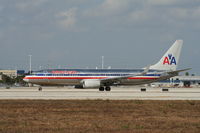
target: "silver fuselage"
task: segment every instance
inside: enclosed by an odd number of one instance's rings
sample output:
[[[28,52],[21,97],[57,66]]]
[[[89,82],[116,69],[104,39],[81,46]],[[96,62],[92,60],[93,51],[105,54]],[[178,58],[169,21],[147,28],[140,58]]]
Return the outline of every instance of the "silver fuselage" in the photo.
[[[25,77],[24,80],[25,81],[29,83],[41,85],[45,86],[62,85],[70,85],[74,86],[77,85],[81,85],[81,81],[84,80],[98,80],[108,78],[124,76],[132,74],[136,74],[140,73],[145,70],[143,69],[48,69],[46,70],[36,71],[32,73],[32,74]],[[122,80],[111,85],[133,85],[146,84],[158,81],[167,79],[176,75],[168,75],[163,72],[164,71],[158,70],[148,70],[150,71],[146,74],[142,76],[130,77]]]

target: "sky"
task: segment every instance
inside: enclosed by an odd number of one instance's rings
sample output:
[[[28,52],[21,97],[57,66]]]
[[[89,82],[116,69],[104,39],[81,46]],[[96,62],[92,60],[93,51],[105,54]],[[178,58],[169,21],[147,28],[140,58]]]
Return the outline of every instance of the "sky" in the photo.
[[[52,68],[101,68],[101,57],[104,56],[105,68],[109,67],[116,68],[141,68],[157,62],[171,45],[178,39],[182,39],[184,43],[178,69],[193,68],[190,72],[200,76],[200,63],[199,59],[200,55],[200,0],[0,0],[0,69],[20,69],[29,70],[29,55],[32,55],[32,66],[33,70]]]

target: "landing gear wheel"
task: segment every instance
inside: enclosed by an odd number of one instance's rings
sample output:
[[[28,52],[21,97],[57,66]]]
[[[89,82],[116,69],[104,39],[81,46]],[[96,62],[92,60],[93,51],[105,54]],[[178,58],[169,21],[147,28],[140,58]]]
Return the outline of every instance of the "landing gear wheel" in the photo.
[[[99,91],[104,91],[104,87],[101,87],[100,86]]]
[[[42,87],[40,85],[38,88],[39,91],[42,91]]]
[[[111,87],[110,86],[106,86],[105,90],[108,91],[112,90],[111,89]]]

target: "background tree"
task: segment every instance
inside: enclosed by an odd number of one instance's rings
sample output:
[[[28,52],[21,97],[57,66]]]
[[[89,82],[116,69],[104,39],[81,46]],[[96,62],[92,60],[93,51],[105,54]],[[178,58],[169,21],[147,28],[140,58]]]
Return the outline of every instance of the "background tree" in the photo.
[[[189,76],[189,72],[187,72],[186,71],[185,76]]]
[[[19,85],[25,86],[27,84],[24,80],[23,82],[23,78],[26,76],[18,76],[14,79],[15,83],[21,84]]]
[[[15,83],[15,80],[12,78],[6,75],[2,74],[2,83],[4,84],[11,85]]]

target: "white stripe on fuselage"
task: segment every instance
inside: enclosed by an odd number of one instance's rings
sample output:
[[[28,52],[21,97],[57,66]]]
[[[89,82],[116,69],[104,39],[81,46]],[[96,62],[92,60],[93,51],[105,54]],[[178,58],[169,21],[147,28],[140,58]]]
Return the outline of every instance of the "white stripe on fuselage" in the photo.
[[[139,70],[140,69],[134,70],[129,69],[125,70],[119,69],[110,70],[112,71],[106,70],[106,73],[105,70],[96,70],[97,69],[91,70],[77,71],[76,69],[70,70],[60,70],[62,71],[52,69],[52,70],[45,71],[49,73],[42,73],[42,71],[37,72],[32,75],[26,76],[24,79],[25,81],[36,84],[53,84],[72,85],[76,85],[80,84],[81,80],[90,79],[94,79],[98,80],[99,79],[110,78],[118,76],[123,76],[132,74],[136,74],[139,72],[143,71],[143,69]],[[145,75],[146,76],[142,76],[130,77],[126,79],[128,80],[122,80],[124,81],[120,84],[132,84],[148,82],[158,80],[160,77],[160,71],[156,72],[155,70],[150,70],[155,72],[157,73],[154,73],[152,72]],[[53,71],[55,73],[50,73]],[[114,76],[109,76],[109,75],[113,75]],[[70,72],[71,74],[67,73]],[[129,71],[130,73],[127,72]],[[51,76],[46,76],[49,75]],[[95,76],[98,75],[100,76]]]

